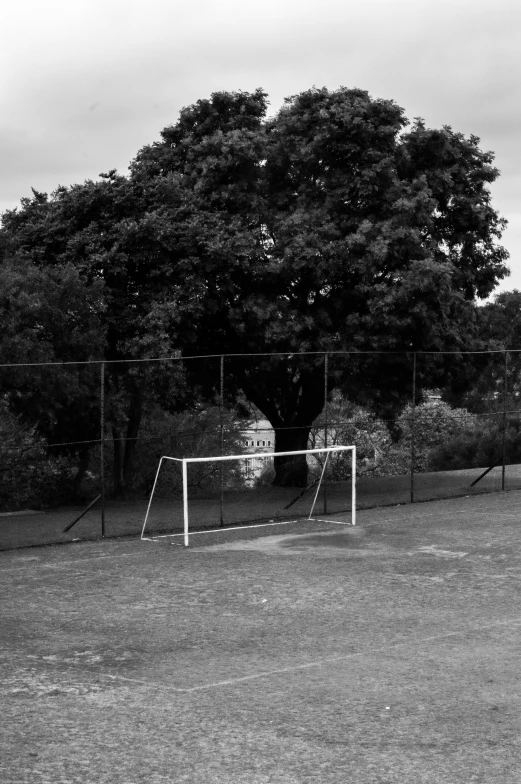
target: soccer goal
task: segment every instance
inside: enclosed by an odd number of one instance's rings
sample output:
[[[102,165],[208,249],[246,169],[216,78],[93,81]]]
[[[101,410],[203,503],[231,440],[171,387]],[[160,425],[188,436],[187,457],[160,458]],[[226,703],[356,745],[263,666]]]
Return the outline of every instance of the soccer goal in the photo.
[[[287,524],[306,521],[348,525],[356,525],[356,446],[332,446],[314,449],[286,452],[250,452],[238,455],[178,458],[166,456],[160,458],[141,533],[142,540],[163,540],[181,537],[187,547],[191,535],[217,530]]]

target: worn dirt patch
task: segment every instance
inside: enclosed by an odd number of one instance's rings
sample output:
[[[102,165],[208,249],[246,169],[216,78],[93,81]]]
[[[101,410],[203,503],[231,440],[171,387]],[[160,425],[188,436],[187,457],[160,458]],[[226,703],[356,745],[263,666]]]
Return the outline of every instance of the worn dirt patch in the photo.
[[[347,526],[332,532],[325,531],[306,534],[281,534],[257,537],[252,539],[229,541],[197,548],[197,551],[253,551],[274,554],[300,554],[308,552],[320,553],[338,556],[340,554],[350,557],[366,557],[389,556],[400,557],[400,555],[417,556],[429,556],[439,559],[461,559],[468,555],[468,551],[450,550],[435,544],[422,546],[410,549],[410,542],[404,542],[402,547],[396,547],[396,540],[392,544],[382,540],[379,534],[360,527]]]
[[[381,555],[392,551],[390,547],[370,540],[367,536],[367,532],[363,528],[347,527],[340,531],[306,534],[289,534],[266,536],[248,540],[237,540],[199,548],[198,551],[204,550],[219,551],[254,551],[268,553],[300,554],[304,552],[315,551],[319,548],[321,552],[330,551],[336,554],[341,550],[350,557],[357,557]]]
[[[413,555],[419,554],[426,555],[431,555],[440,558],[462,558],[468,555],[468,552],[443,549],[435,545],[429,545],[427,546],[421,546],[408,554]]]

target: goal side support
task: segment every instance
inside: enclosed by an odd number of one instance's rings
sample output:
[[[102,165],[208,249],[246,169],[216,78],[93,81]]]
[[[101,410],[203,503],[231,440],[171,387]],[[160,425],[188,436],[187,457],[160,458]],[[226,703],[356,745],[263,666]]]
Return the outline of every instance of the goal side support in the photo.
[[[163,461],[168,460],[174,461],[183,464],[183,499],[184,501],[186,490],[186,471],[185,460],[179,458],[175,458],[167,456],[162,456],[160,459],[149,500],[144,521],[141,532],[141,539],[146,538],[144,534],[150,511],[151,506]],[[185,523],[187,523],[187,500],[186,498],[185,517]]]
[[[319,494],[329,457],[332,452],[338,452],[351,451],[351,525],[356,526],[356,446],[335,446],[315,449],[281,452],[254,453],[254,457],[272,459],[276,457],[287,456],[326,453],[324,463],[309,515],[307,519],[322,522],[338,523],[338,521],[328,520],[320,516],[313,517],[313,513]],[[145,535],[145,531],[153,498],[163,461],[168,460],[175,461],[182,464],[183,502],[183,534],[169,534],[168,537],[183,536],[184,540],[184,546],[189,547],[188,477],[188,463],[219,462],[252,458],[252,454],[231,455],[210,457],[176,458],[164,455],[160,459],[141,532],[141,539],[149,539]],[[287,524],[292,521],[283,521],[276,523],[258,524],[254,526],[242,525],[226,528],[226,530],[238,530],[251,527],[261,527],[262,525]],[[196,531],[191,534],[201,533]],[[157,538],[167,538],[163,536]]]

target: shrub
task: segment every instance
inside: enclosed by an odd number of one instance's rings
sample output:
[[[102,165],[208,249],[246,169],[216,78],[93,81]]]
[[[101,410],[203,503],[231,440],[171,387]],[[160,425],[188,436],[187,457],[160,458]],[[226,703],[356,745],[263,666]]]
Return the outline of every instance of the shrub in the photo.
[[[453,439],[465,439],[474,432],[476,418],[463,408],[453,408],[443,401],[429,401],[415,406],[414,413],[410,403],[406,406],[397,420],[400,436],[397,444],[401,453],[409,462],[409,471],[412,440],[413,421],[414,423],[414,435],[415,471],[421,472],[432,468],[431,459],[432,452]]]
[[[74,472],[74,466],[68,458],[61,456],[53,456],[48,454],[45,442],[35,434],[34,429],[21,425],[15,415],[10,412],[5,401],[0,401],[0,511],[14,511],[29,507],[42,508],[67,502],[69,498]]]
[[[142,427],[142,435],[138,443],[133,461],[132,490],[137,493],[147,495],[151,492],[160,457],[164,455],[180,458],[206,456],[218,456],[221,452],[221,415],[218,407],[211,406],[181,413],[172,414],[158,408],[152,411],[145,420]],[[195,464],[190,467],[189,484],[195,488],[209,488],[220,483],[222,469],[224,482],[227,487],[233,487],[239,480],[235,463],[216,463]],[[223,411],[224,438],[223,453],[240,454],[243,450],[243,439],[241,428],[248,426],[238,420],[231,411]],[[167,493],[180,493],[182,486],[181,474],[174,463],[169,464],[162,473],[158,490]]]
[[[503,424],[495,419],[489,421],[483,421],[472,430],[455,436],[432,450],[429,456],[429,469],[434,470],[454,470],[472,468],[487,468],[502,460],[503,450]],[[521,423],[519,419],[508,418],[505,436],[505,459],[507,464],[521,463]]]

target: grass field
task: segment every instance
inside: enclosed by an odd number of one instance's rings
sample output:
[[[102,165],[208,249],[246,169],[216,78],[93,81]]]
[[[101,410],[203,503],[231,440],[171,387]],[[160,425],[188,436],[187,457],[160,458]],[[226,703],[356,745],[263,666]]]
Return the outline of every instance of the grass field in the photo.
[[[471,782],[517,784],[521,776],[521,609],[521,493],[515,492],[360,512],[357,528],[318,524],[208,534],[194,537],[190,548],[125,539],[8,551],[0,554],[2,590],[1,682],[2,728],[0,779],[4,784],[182,784],[292,784],[352,782],[356,784],[467,784]]]

